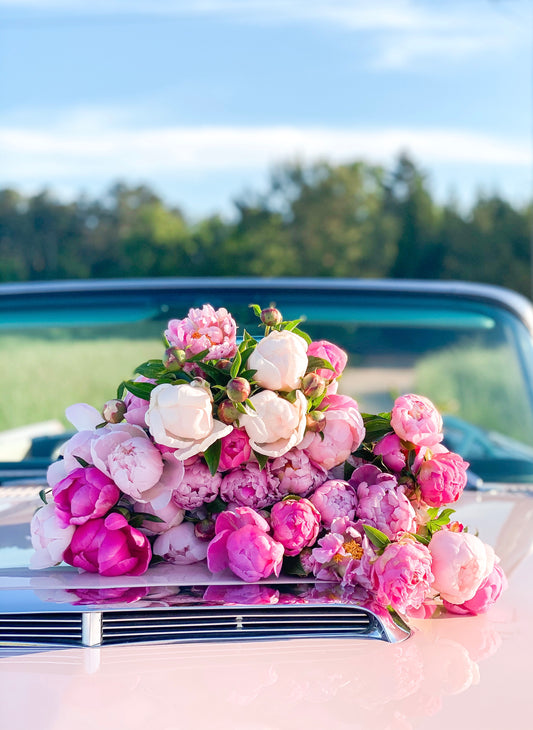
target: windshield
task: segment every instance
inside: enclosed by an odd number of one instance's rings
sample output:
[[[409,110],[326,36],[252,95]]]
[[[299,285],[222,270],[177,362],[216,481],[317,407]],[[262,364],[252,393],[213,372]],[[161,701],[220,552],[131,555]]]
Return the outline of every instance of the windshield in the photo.
[[[186,291],[118,292],[79,293],[58,298],[46,295],[35,301],[26,296],[17,306],[10,299],[0,311],[0,366],[4,375],[0,383],[0,458],[4,484],[18,478],[32,478],[31,469],[43,470],[58,454],[61,443],[72,428],[64,416],[67,405],[84,401],[100,409],[105,401],[115,396],[118,384],[131,376],[137,364],[163,354],[162,333],[169,319],[185,317],[189,307],[208,303],[229,308],[241,328],[259,335],[249,303],[257,301],[263,307],[274,301],[287,319],[304,317],[306,331],[315,339],[328,338],[348,351],[349,361],[338,390],[357,399],[362,413],[389,411],[396,396],[411,391],[428,396],[444,414],[446,445],[469,461],[473,472],[486,481],[533,482],[533,356],[530,336],[520,319],[500,307],[459,297],[332,290],[291,291],[290,285],[284,289],[274,288],[266,295],[251,288]]]

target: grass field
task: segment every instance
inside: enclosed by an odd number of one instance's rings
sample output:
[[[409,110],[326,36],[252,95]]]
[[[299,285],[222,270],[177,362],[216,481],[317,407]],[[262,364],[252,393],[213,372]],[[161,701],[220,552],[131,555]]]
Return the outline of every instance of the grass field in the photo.
[[[134,340],[116,337],[99,340],[34,339],[30,341],[26,336],[9,335],[1,338],[0,346],[0,431],[51,419],[57,419],[68,425],[63,413],[68,405],[79,402],[86,402],[100,409],[105,401],[116,396],[117,384],[131,376],[134,368],[144,360],[162,356],[162,347],[160,338]]]

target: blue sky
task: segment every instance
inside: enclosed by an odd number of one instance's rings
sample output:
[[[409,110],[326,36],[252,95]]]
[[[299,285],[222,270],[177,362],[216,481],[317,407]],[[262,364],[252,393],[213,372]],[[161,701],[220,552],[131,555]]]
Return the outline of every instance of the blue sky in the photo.
[[[357,158],[387,165],[404,149],[428,172],[432,189],[441,200],[452,194],[466,205],[479,190],[498,191],[520,203],[530,198],[532,187],[532,92],[533,21],[531,0],[291,0],[0,0],[0,185],[33,192],[46,186],[64,198],[83,192],[100,195],[115,179],[147,184],[193,217],[219,210],[231,213],[231,200],[248,190],[261,190],[273,165],[289,160],[346,162]]]

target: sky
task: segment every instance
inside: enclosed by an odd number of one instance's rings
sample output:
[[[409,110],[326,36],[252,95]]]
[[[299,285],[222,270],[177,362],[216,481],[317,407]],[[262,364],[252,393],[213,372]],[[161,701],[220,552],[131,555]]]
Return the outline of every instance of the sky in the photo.
[[[532,195],[533,0],[174,0],[0,0],[0,185],[32,194],[46,187],[60,198],[103,195],[114,181],[146,185],[194,219],[219,211],[231,216],[233,201],[250,191],[265,190],[272,168],[287,161],[344,163],[358,159],[391,167],[400,152],[407,152],[427,174],[430,188],[439,201],[452,197],[467,207],[479,192],[503,194],[517,204],[524,204]]]

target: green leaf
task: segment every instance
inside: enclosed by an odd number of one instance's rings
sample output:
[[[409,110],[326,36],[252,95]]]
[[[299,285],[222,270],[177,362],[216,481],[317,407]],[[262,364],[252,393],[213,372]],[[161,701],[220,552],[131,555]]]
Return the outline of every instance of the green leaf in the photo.
[[[163,557],[152,553],[152,556],[148,567],[152,567],[161,563],[165,561]]]
[[[251,409],[249,410],[256,411],[255,407],[251,400],[249,398],[244,401],[244,405]],[[244,409],[244,413],[246,413],[246,409]],[[240,405],[242,404],[237,404]]]
[[[283,572],[288,574],[297,576],[302,577],[306,577],[308,574],[308,572],[304,570],[299,556],[289,556],[285,555],[283,559]]]
[[[226,385],[229,380],[230,376],[228,372],[218,368],[210,362],[202,362],[201,367],[205,374],[209,376],[212,381],[217,384],[222,386]]]
[[[123,397],[125,390],[125,383],[126,382],[122,381],[117,388],[117,399],[121,400]]]
[[[232,363],[230,371],[231,378],[236,378],[238,375],[241,367],[242,361],[241,351],[237,350]]]
[[[226,502],[221,499],[219,495],[213,501],[208,503],[203,503],[208,512],[213,514],[217,514],[226,510],[228,506]]]
[[[389,538],[382,532],[376,528],[372,526],[363,524],[363,528],[367,537],[378,550],[383,551],[391,542]]]
[[[295,328],[291,331],[295,334],[296,334],[301,337],[306,341],[308,345],[311,344],[312,340],[310,336],[305,332],[298,328]]]
[[[260,470],[264,469],[268,461],[268,456],[259,453],[254,450],[253,452],[255,457],[256,458],[260,468]]]
[[[304,320],[300,319],[296,319],[296,320],[285,321],[281,322],[280,327],[280,329],[285,330],[292,331]]]
[[[208,354],[210,349],[206,349],[192,356],[188,357],[187,358],[186,362],[199,362],[203,360]]]
[[[125,388],[135,396],[145,400],[149,401],[151,393],[155,386],[155,384],[151,383],[140,382],[129,380],[131,381],[125,381],[124,384]]]
[[[155,515],[150,513],[140,512],[135,512],[134,514],[142,517],[142,521],[148,521],[160,523],[164,523],[166,521],[165,520]]]
[[[51,490],[47,490],[46,488],[40,489],[39,496],[41,500],[44,504],[47,504],[47,496],[46,498],[47,493]]]
[[[148,378],[156,379],[167,371],[163,364],[162,360],[153,359],[143,363],[136,368],[135,368],[134,372]]]
[[[427,509],[427,514],[431,521],[437,517],[438,512],[438,508],[434,507],[431,507]]]
[[[252,381],[257,371],[256,369],[251,369],[253,370],[245,370],[240,373],[240,377],[244,378],[250,382]]]
[[[380,415],[362,414],[366,431],[365,438],[365,442],[373,442],[377,441],[393,430],[390,423],[390,419]]]
[[[312,356],[308,356],[308,364],[307,368],[306,373],[312,372],[322,368],[328,369],[334,372],[334,368],[329,361],[323,358]]]
[[[249,308],[251,308],[256,315],[256,316],[260,317],[261,315],[262,309],[256,304],[251,304],[250,303]]]
[[[430,542],[430,537],[414,533],[410,533],[408,534],[412,534],[415,539],[421,543],[427,546]]]
[[[209,469],[212,476],[217,472],[221,454],[221,440],[217,439],[212,445],[208,447],[204,453],[204,457]]]
[[[240,346],[246,345],[246,347],[251,347],[253,350],[257,344],[257,340],[245,330],[243,332],[243,341]]]
[[[83,458],[76,455],[74,455],[74,457],[81,467],[85,468],[89,467],[89,463],[83,459]]]
[[[411,630],[407,623],[403,619],[396,611],[393,607],[389,605],[387,609],[394,623],[400,628],[406,632],[410,634]]]

